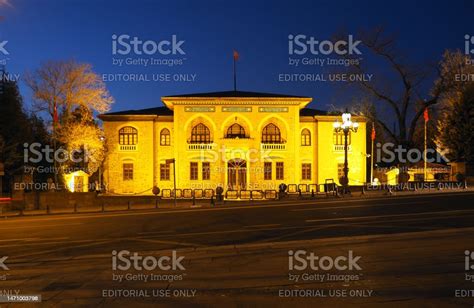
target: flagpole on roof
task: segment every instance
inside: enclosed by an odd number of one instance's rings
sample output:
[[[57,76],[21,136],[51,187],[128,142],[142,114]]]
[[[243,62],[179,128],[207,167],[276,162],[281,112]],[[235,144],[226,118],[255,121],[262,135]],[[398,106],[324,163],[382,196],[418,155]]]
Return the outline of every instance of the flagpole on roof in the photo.
[[[236,62],[239,58],[239,55],[237,51],[235,49],[233,52],[233,79],[234,87],[234,91],[237,91],[236,82]]]

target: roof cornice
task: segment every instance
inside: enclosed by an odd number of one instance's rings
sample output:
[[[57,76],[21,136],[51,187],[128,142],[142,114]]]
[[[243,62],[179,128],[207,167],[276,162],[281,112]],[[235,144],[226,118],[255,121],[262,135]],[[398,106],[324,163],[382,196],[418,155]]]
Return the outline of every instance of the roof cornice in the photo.
[[[100,120],[107,121],[127,121],[125,120],[142,121],[150,121],[154,120],[159,116],[157,115],[109,115],[103,114],[98,116]]]
[[[299,106],[301,110],[303,108],[312,101],[312,98],[306,97],[281,97],[283,98],[277,97],[273,98],[269,97],[203,97],[162,97],[162,101],[169,109],[173,110],[174,105],[284,105]]]

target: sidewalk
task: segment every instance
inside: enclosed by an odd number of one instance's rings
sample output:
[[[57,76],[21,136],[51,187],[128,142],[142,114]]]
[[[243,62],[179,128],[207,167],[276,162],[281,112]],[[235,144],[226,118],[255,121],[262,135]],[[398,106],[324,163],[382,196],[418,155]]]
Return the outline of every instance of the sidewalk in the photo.
[[[297,194],[292,194],[283,199],[277,200],[226,200],[223,202],[215,202],[213,206],[210,199],[199,199],[195,200],[195,204],[190,200],[178,199],[175,207],[173,199],[162,199],[157,204],[134,204],[131,202],[127,205],[120,205],[108,204],[103,207],[99,205],[92,207],[82,207],[79,205],[75,208],[56,208],[33,210],[26,210],[22,211],[16,210],[5,210],[5,206],[0,206],[0,217],[36,216],[43,215],[80,214],[110,212],[139,211],[150,211],[164,209],[168,210],[173,209],[177,210],[222,207],[252,206],[255,205],[274,205],[283,204],[289,202],[301,201],[303,203],[309,203],[313,202],[316,204],[321,201],[351,199],[349,200],[377,198],[388,198],[400,196],[411,196],[415,195],[436,194],[453,193],[474,192],[474,188],[468,188],[466,189],[434,190],[402,191],[393,191],[381,190],[358,192],[353,192],[349,195],[343,196],[338,196],[322,194],[317,194],[313,197],[309,194],[304,194],[300,196]]]

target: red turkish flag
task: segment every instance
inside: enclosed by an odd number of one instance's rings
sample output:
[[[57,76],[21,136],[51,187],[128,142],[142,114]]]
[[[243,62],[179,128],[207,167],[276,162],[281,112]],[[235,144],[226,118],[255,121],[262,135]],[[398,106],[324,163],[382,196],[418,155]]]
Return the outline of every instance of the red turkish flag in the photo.
[[[371,140],[375,140],[376,136],[376,132],[374,126],[372,126],[371,139]]]
[[[424,118],[425,122],[428,122],[429,121],[429,117],[428,108],[425,108],[424,113]]]
[[[233,53],[233,57],[236,62],[239,58],[239,53],[238,52],[234,50]]]

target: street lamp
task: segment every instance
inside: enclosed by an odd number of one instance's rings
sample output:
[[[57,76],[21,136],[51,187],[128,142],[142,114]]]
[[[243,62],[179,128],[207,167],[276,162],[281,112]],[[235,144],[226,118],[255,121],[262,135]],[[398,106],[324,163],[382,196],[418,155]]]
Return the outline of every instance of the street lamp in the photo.
[[[342,123],[336,120],[333,124],[334,129],[336,133],[343,132],[344,134],[344,166],[343,170],[344,174],[343,178],[340,180],[343,187],[343,194],[349,192],[348,186],[349,182],[348,174],[349,170],[348,165],[348,135],[352,130],[356,134],[359,124],[356,122],[351,122],[351,114],[346,110],[342,115]]]

